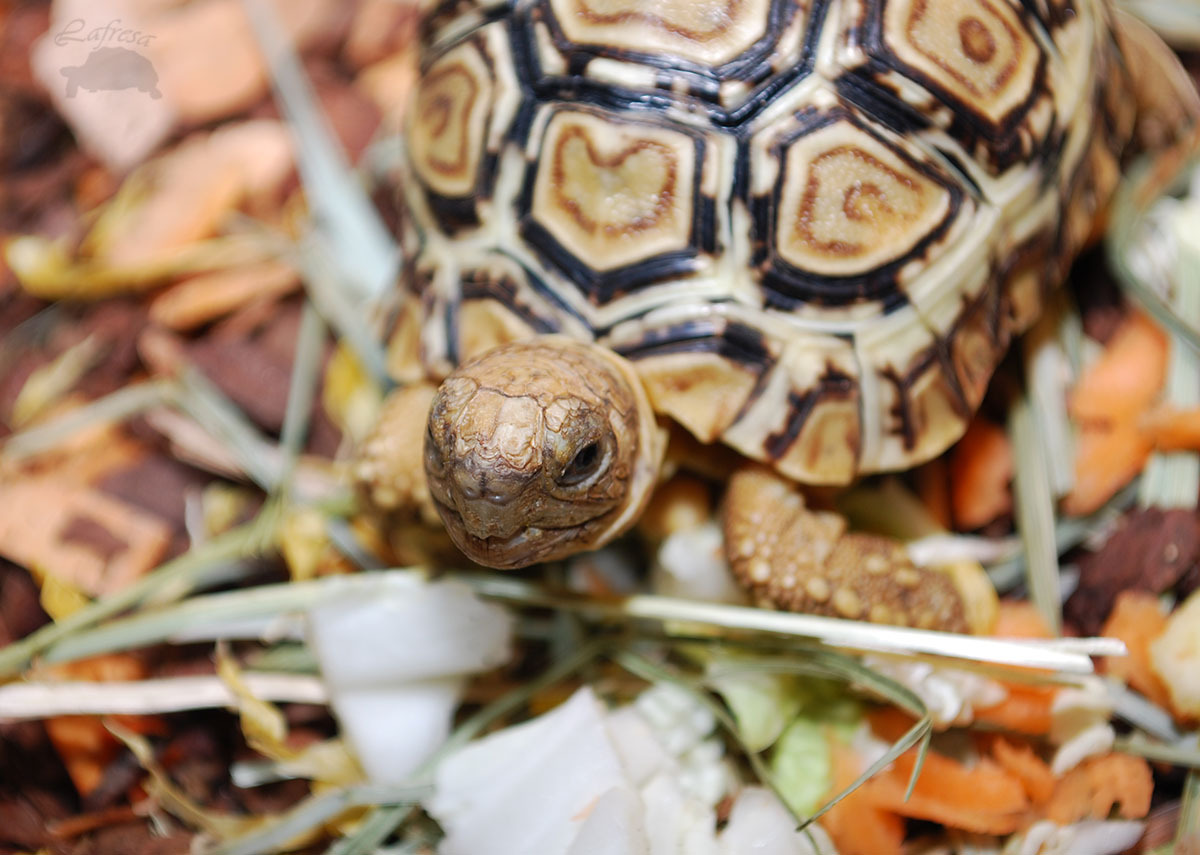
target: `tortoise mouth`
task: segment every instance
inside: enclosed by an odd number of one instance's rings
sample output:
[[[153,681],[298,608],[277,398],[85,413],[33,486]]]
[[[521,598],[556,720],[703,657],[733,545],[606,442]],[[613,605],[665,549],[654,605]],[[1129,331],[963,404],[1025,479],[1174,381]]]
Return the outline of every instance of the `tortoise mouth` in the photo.
[[[459,511],[434,497],[433,501],[455,546],[474,562],[495,569],[517,569],[537,563],[564,557],[579,550],[571,545],[577,540],[579,526],[557,529],[526,525],[510,536],[478,536],[470,531]]]

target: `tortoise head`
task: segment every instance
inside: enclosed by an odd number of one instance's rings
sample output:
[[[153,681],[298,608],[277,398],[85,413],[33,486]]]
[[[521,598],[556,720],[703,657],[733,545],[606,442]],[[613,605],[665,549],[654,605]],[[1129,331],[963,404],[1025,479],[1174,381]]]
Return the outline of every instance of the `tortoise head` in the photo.
[[[630,365],[606,348],[548,336],[535,341],[504,344],[461,366],[442,383],[431,404],[425,441],[424,462],[430,493],[455,544],[474,562],[503,569],[519,567],[599,547],[628,528],[641,513],[657,479],[664,443],[646,393]]]

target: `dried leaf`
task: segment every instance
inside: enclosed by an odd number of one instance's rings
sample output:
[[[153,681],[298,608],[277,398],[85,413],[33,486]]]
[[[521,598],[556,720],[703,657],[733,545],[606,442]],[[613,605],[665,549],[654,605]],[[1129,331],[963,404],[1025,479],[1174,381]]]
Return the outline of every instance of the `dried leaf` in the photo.
[[[36,568],[95,597],[120,589],[156,567],[170,541],[171,531],[161,520],[97,491],[51,475],[0,484],[0,506],[7,509],[0,517],[0,554],[27,567]]]
[[[100,209],[94,226],[76,252],[63,242],[32,235],[9,240],[5,248],[6,260],[27,292],[44,299],[97,298],[145,290],[176,274],[262,260],[268,253],[260,238],[243,236],[215,238],[227,218],[246,201],[276,194],[292,171],[291,140],[282,123],[265,119],[226,125],[211,133],[196,133],[168,153],[144,165],[126,179],[117,195]]]
[[[69,348],[48,364],[34,371],[25,382],[12,408],[11,425],[16,428],[26,425],[38,415],[72,389],[83,375],[93,367],[100,355],[101,345],[94,337],[89,336],[77,344]]]
[[[299,284],[299,278],[293,267],[281,262],[270,261],[260,264],[255,264],[206,273],[192,277],[166,289],[155,298],[150,307],[150,318],[161,325],[177,331],[187,331],[203,325],[235,311],[253,301],[272,300],[292,292]]]
[[[152,27],[155,37],[147,52],[159,73],[161,89],[184,123],[201,124],[240,113],[266,96],[268,89],[267,71],[241,0],[199,0],[169,10],[149,20],[147,26]],[[302,49],[333,31],[341,12],[341,4],[335,0],[270,0],[287,36]]]

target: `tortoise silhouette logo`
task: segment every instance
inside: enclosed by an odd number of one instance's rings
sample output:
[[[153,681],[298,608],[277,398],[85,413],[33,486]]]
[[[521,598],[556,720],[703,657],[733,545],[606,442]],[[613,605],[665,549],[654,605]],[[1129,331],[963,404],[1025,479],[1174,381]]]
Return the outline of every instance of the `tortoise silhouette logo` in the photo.
[[[82,65],[64,67],[60,71],[67,80],[65,97],[74,98],[80,88],[90,92],[134,89],[149,94],[154,100],[162,97],[158,87],[158,76],[151,62],[143,55],[126,47],[98,47],[90,53]]]

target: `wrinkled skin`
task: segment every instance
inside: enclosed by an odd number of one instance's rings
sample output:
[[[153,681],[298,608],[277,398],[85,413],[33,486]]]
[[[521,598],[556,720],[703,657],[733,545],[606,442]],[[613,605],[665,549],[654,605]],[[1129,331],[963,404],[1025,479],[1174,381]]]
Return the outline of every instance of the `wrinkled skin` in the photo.
[[[506,570],[598,547],[627,529],[642,511],[656,481],[664,443],[646,394],[626,363],[606,349],[561,338],[551,337],[499,347],[463,365],[440,386],[430,409],[423,457],[430,494],[455,544],[473,561]]]

